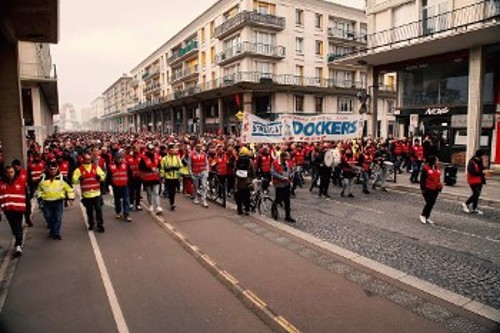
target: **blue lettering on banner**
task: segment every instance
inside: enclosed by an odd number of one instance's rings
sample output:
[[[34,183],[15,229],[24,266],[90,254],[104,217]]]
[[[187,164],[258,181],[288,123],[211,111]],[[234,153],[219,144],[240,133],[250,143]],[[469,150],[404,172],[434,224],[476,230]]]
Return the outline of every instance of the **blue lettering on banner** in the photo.
[[[253,122],[252,127],[252,136],[257,136],[257,137],[261,136],[266,137],[280,137],[282,134],[282,123],[280,122],[275,122],[267,124],[257,122]]]
[[[326,122],[322,121],[305,123],[298,121],[293,121],[292,124],[293,131],[293,135],[297,136],[330,135],[346,135],[355,134],[357,131],[357,121],[328,121]]]

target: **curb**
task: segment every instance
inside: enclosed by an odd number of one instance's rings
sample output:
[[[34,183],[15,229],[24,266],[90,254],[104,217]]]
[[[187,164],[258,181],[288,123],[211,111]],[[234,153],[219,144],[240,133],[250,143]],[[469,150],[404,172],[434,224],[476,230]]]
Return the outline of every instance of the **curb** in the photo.
[[[496,309],[484,304],[440,287],[424,280],[417,278],[406,273],[353,252],[340,247],[282,223],[273,220],[267,217],[255,213],[252,217],[270,226],[278,229],[320,248],[362,267],[370,271],[387,277],[401,284],[415,289],[467,312],[498,324],[500,321],[500,310]],[[236,209],[236,205],[232,203],[228,203],[227,208],[232,209]]]
[[[141,202],[142,207],[152,216],[154,221],[167,233],[173,238],[207,270],[211,274],[225,286],[228,290],[260,319],[275,332],[280,333],[301,333],[297,328],[283,317],[274,311],[260,298],[250,290],[246,288],[233,276],[202,251],[169,223],[149,210],[145,204]]]
[[[448,192],[441,192],[440,197],[449,200],[454,201],[465,202],[469,197],[469,195],[465,195],[456,193]],[[398,191],[416,194],[420,194],[420,189],[407,186],[399,185],[395,185],[387,184],[386,186],[391,189]],[[500,201],[496,200],[488,199],[480,199],[479,202],[482,206],[485,206],[493,208],[500,208]]]

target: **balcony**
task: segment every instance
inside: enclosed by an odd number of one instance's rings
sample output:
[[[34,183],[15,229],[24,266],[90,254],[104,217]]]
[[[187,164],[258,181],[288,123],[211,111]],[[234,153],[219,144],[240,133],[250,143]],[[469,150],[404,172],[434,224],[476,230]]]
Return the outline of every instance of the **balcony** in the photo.
[[[167,64],[170,65],[174,65],[195,55],[199,50],[199,42],[194,40],[187,43],[186,46],[175,51],[173,55],[167,59]]]
[[[235,46],[224,51],[217,55],[215,61],[217,65],[224,65],[230,62],[243,57],[251,55],[254,56],[258,56],[270,59],[274,59],[279,60],[284,59],[286,55],[286,48],[282,46],[276,46],[267,44],[257,43],[244,42]]]
[[[364,33],[362,34],[347,30],[332,27],[328,27],[328,36],[330,41],[343,45],[348,46],[366,46],[367,42],[367,35]]]
[[[466,49],[478,45],[484,45],[497,43],[498,39],[500,20],[500,1],[483,0],[479,2],[412,22],[396,27],[371,34],[367,36],[368,46],[346,55],[341,59],[335,60],[347,64],[351,64],[361,61],[374,65],[386,64],[396,62]],[[446,38],[446,42],[442,41]]]
[[[145,87],[143,91],[144,94],[150,94],[160,90],[161,88],[161,84],[158,82]]]
[[[23,80],[57,80],[57,74],[55,65],[47,67],[38,62],[39,63],[33,63],[21,62],[20,67],[20,78]]]
[[[256,26],[272,29],[280,31],[285,29],[285,17],[279,17],[274,15],[258,13],[259,12],[243,11],[233,17],[227,20],[223,23],[215,28],[214,35],[216,38],[221,39],[227,36],[233,32],[238,30],[247,25]]]
[[[196,65],[195,66],[189,67],[184,70],[177,71],[173,71],[170,83],[173,84],[183,80],[186,80],[193,77],[194,76],[198,75],[199,71],[199,67],[200,66]]]
[[[129,113],[150,107],[158,105],[165,102],[165,98],[163,97],[159,97],[157,98],[152,98],[143,102],[141,102],[137,104],[131,108],[127,110]]]
[[[142,78],[144,80],[148,80],[153,78],[160,74],[160,68],[158,67],[153,67],[147,70],[143,73]]]

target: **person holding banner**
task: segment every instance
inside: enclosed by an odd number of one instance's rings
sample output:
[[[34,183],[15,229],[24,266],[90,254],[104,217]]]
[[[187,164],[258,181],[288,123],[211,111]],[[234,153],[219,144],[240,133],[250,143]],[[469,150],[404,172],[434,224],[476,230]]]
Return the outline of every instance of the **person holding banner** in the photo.
[[[272,209],[273,214],[273,218],[277,220],[277,205],[283,202],[285,207],[285,212],[286,214],[285,221],[290,223],[294,223],[297,221],[291,217],[290,197],[291,193],[291,187],[290,182],[293,176],[293,168],[290,162],[288,153],[284,152],[281,152],[279,160],[275,160],[272,165],[271,173],[272,177],[272,181],[275,188],[276,194]]]

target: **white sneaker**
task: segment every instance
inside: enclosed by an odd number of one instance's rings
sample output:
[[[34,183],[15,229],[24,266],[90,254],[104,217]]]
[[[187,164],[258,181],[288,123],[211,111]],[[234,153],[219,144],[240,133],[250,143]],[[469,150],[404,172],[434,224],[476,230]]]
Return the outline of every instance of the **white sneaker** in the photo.
[[[208,208],[208,205],[206,201],[203,202],[203,207]]]
[[[163,211],[164,210],[160,207],[158,207],[156,211],[156,214],[161,214]]]
[[[196,198],[193,202],[195,203],[193,204],[199,204],[199,200],[197,199]]]
[[[464,212],[470,214],[471,212],[471,211],[467,204],[465,203],[462,204],[463,210]]]
[[[18,257],[22,255],[22,247],[20,246],[16,246],[14,254],[15,257]]]
[[[425,220],[428,221],[426,222],[432,225],[435,225],[435,222],[429,219]]]
[[[471,212],[479,215],[483,215],[483,212],[480,210],[476,208],[477,209],[475,209]]]
[[[427,219],[423,216],[421,214],[420,219],[420,221],[421,223],[426,224],[427,223]]]

